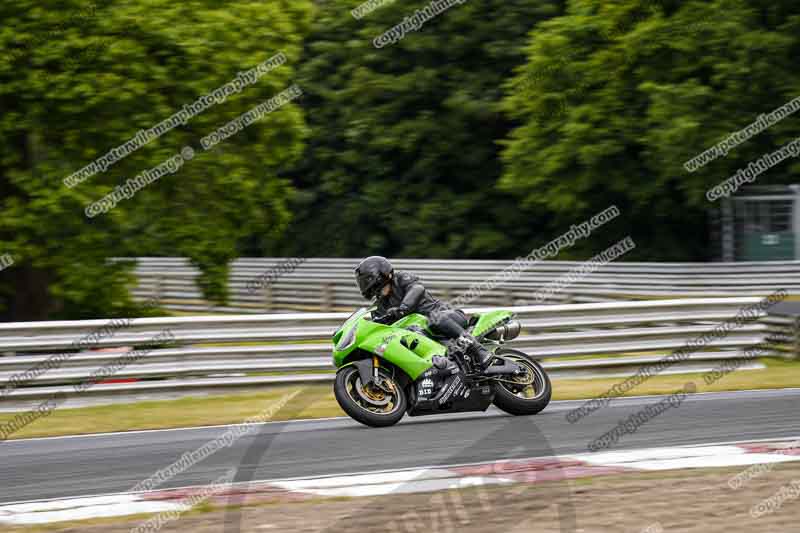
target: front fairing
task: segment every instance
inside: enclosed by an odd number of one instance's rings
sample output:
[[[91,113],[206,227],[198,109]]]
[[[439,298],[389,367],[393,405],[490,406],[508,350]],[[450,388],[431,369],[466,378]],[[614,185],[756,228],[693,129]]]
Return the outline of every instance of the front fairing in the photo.
[[[423,315],[410,315],[390,325],[381,324],[371,321],[370,309],[361,309],[350,317],[334,335],[333,361],[337,369],[348,362],[348,358],[356,349],[373,354],[394,364],[408,374],[412,380],[432,366],[431,360],[434,355],[445,355],[446,347],[423,335],[404,328],[413,325],[426,326],[427,322]]]
[[[333,334],[333,346],[334,363],[337,367],[341,366],[340,361],[347,357],[353,350],[357,348],[357,343],[360,331],[359,327],[366,317],[369,318],[371,309],[367,308],[360,308],[352,314],[338,330]]]

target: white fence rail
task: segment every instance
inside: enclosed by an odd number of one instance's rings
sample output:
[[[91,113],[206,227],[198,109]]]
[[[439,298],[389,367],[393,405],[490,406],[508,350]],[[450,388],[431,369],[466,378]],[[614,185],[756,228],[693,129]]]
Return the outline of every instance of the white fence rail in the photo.
[[[745,263],[608,263],[586,276],[579,276],[563,290],[538,301],[536,293],[582,264],[578,262],[546,261],[533,264],[517,278],[488,290],[470,304],[482,306],[521,306],[545,303],[580,303],[605,301],[689,297],[764,296],[780,288],[792,294],[800,294],[800,261]],[[137,258],[136,273],[139,283],[134,292],[136,298],[156,297],[170,309],[185,311],[216,311],[241,313],[283,311],[323,311],[346,310],[364,304],[354,282],[353,269],[359,259],[335,259],[313,258],[305,260],[296,268],[255,291],[248,290],[248,283],[287,261],[281,258],[240,259],[232,263],[229,281],[230,298],[227,306],[218,309],[207,302],[195,282],[199,273],[185,258]],[[510,266],[514,261],[442,260],[393,259],[397,269],[409,270],[421,276],[426,286],[442,299],[451,300],[464,293],[473,285],[489,280]]]
[[[90,380],[102,368],[116,364],[131,346],[143,347],[160,332],[169,331],[175,343],[153,347],[115,370],[112,376],[82,394],[105,395],[146,391],[214,390],[282,383],[328,381],[333,377],[330,336],[350,313],[294,313],[288,314],[232,315],[134,319],[109,333],[107,320],[16,323],[0,324],[0,351],[9,355],[0,357],[0,394],[0,401],[42,398],[59,391],[75,395],[74,385]],[[759,302],[758,297],[688,299],[555,305],[523,306],[513,308],[524,327],[521,336],[509,344],[542,359],[549,371],[566,376],[621,375],[629,373],[636,367],[649,365],[736,315],[740,308]],[[762,317],[739,327],[697,350],[669,371],[707,371],[721,361],[741,357],[743,351],[781,333],[785,337],[763,354],[794,356],[796,323],[782,317]],[[75,351],[76,341],[91,339],[92,350]],[[599,356],[578,360],[571,356]],[[759,367],[757,361],[742,368]]]

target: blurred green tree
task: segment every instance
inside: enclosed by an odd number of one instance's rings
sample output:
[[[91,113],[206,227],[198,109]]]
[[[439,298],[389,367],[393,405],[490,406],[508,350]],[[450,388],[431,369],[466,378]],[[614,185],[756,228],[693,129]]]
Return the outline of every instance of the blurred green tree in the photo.
[[[291,103],[246,128],[208,153],[200,150],[199,139],[291,84],[304,39],[310,27],[313,6],[309,0],[233,0],[223,3],[195,0],[185,2],[65,1],[17,0],[0,4],[0,110],[0,253],[10,253],[16,264],[0,272],[0,295],[4,319],[86,318],[130,313],[132,304],[125,289],[131,282],[129,265],[107,263],[108,256],[185,255],[204,270],[200,282],[207,295],[223,302],[228,261],[237,255],[241,242],[255,234],[280,236],[289,220],[290,183],[277,172],[298,158],[308,131],[298,104]],[[61,180],[136,135],[137,131],[151,127],[277,53],[283,51],[289,60],[240,93],[231,96],[71,190]],[[174,175],[165,176],[103,215],[88,220],[83,211],[86,205],[109,193],[116,186],[157,165],[191,144],[198,154]]]
[[[495,188],[501,172],[497,140],[504,138],[514,124],[499,110],[505,80],[524,59],[522,49],[536,23],[561,14],[563,0],[495,0],[454,5],[396,43],[380,48],[373,47],[373,39],[426,6],[428,2],[394,2],[355,20],[349,13],[356,5],[352,0],[331,0],[320,5],[299,72],[300,83],[308,93],[303,104],[313,133],[299,167],[290,172],[299,190],[294,204],[297,217],[281,246],[265,249],[272,254],[358,256],[374,253],[414,257],[492,257],[526,255],[535,244],[536,227],[544,217],[535,211],[522,212],[513,197]]]
[[[635,239],[639,260],[706,260],[714,258],[708,244],[707,216],[712,206],[705,198],[706,189],[731,176],[750,161],[776,149],[799,134],[793,120],[785,120],[693,174],[684,169],[683,163],[770,111],[800,95],[800,75],[795,67],[800,35],[800,5],[791,1],[772,2],[749,0],[677,1],[618,0],[602,2],[571,0],[566,14],[539,25],[526,49],[527,61],[509,82],[503,106],[508,115],[521,123],[504,143],[501,189],[519,197],[522,205],[552,213],[552,224],[563,226],[615,203],[625,214],[617,223]],[[794,159],[760,177],[759,184],[796,182],[800,163]]]

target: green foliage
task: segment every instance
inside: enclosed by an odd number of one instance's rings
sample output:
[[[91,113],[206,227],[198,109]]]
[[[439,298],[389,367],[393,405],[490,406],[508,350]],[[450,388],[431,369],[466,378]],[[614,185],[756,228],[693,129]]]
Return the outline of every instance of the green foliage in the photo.
[[[662,260],[708,260],[710,255],[706,241],[707,189],[734,174],[751,160],[777,148],[798,134],[791,120],[786,120],[692,175],[683,168],[683,163],[756,119],[800,95],[800,77],[795,69],[800,11],[796,3],[735,0],[650,2],[643,0],[596,2],[573,0],[566,15],[540,25],[526,50],[528,61],[508,84],[508,95],[502,104],[508,115],[521,122],[506,141],[503,156],[505,167],[501,187],[510,193],[518,193],[524,205],[552,211],[555,226],[571,223],[615,203],[624,213],[624,224],[636,242],[638,258]],[[795,182],[800,165],[795,161],[774,169],[759,184]]]
[[[0,272],[0,316],[5,319],[80,318],[137,314],[126,289],[132,284],[131,265],[107,259],[128,256],[186,256],[203,272],[198,282],[208,298],[224,303],[229,261],[239,255],[465,257],[519,257],[614,203],[624,214],[602,232],[558,256],[584,259],[630,233],[638,247],[626,260],[709,260],[706,190],[798,135],[793,115],[695,172],[686,172],[684,162],[800,94],[800,75],[795,67],[800,44],[800,10],[796,2],[756,0],[488,0],[454,5],[396,43],[377,49],[372,40],[429,3],[396,0],[356,20],[349,13],[361,0],[187,1],[53,0],[46,3],[18,0],[0,4],[0,255],[9,253],[16,263]],[[280,51],[288,57],[287,63],[71,190],[62,184],[67,176]],[[83,209],[125,181],[179,153],[187,145],[195,148],[195,158],[100,216],[87,219]],[[199,139],[296,82],[305,94],[206,152]],[[792,158],[760,177],[758,184],[796,183],[800,162]]]
[[[349,14],[355,2],[336,0],[322,3],[306,48],[298,80],[308,95],[304,102],[312,133],[301,167],[292,172],[301,191],[294,202],[298,216],[283,247],[276,254],[356,256],[380,253],[389,255],[421,257],[488,257],[521,255],[533,248],[537,212],[520,212],[514,199],[494,188],[500,173],[498,141],[513,127],[498,107],[505,78],[523,61],[522,48],[536,22],[559,14],[560,1],[507,0],[456,4],[394,44],[376,50],[373,39],[429,3],[425,2],[394,2],[355,21]],[[345,236],[338,243],[330,238],[330,232]]]
[[[238,255],[239,243],[254,234],[280,235],[288,222],[291,184],[277,173],[298,158],[308,132],[299,106],[293,102],[256,122],[207,153],[200,150],[199,139],[290,85],[313,10],[308,0],[235,0],[224,2],[150,0],[146,2],[98,1],[96,6],[72,0],[46,3],[18,0],[0,5],[0,48],[0,139],[0,253],[9,252],[18,263],[2,273],[7,317],[24,318],[112,316],[132,310],[125,288],[131,281],[126,265],[106,265],[107,257],[155,255],[187,256],[204,269],[204,285],[211,296],[223,301],[227,261]],[[62,179],[135,136],[140,129],[148,129],[281,50],[289,61],[249,86],[72,189],[63,186]],[[165,176],[115,207],[109,213],[87,220],[84,207],[109,193],[114,187],[175,155],[185,146],[193,146],[198,154],[175,174]]]

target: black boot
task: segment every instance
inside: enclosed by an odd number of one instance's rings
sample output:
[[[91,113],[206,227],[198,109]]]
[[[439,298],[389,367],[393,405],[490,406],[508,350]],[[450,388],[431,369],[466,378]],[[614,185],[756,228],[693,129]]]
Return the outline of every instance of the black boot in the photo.
[[[479,341],[470,335],[464,335],[458,339],[459,344],[465,347],[465,353],[476,362],[481,370],[485,370],[490,365],[493,355],[491,352],[481,345]]]

